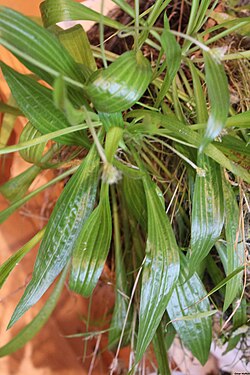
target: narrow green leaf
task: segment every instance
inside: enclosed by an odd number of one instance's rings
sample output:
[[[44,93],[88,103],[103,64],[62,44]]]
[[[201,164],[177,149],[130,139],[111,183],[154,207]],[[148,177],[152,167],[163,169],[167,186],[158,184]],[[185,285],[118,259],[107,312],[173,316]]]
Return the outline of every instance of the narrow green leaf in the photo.
[[[136,363],[140,360],[146,349],[150,343],[159,325],[178,277],[179,273],[179,258],[178,249],[173,230],[160,200],[156,192],[155,186],[148,176],[144,176],[143,181],[147,204],[148,226],[147,232],[148,235],[146,247],[146,255],[145,262],[143,266],[142,285],[141,289],[138,337],[136,351]]]
[[[3,73],[18,104],[25,116],[29,119],[33,126],[43,134],[69,127],[70,125],[62,112],[54,106],[52,94],[52,91],[37,82],[31,78],[15,71],[1,62]],[[86,141],[81,137],[81,133],[69,134],[56,138],[56,141],[69,145],[76,144],[86,146]]]
[[[223,189],[225,205],[225,226],[226,248],[226,255],[227,261],[225,271],[227,276],[240,266],[244,264],[245,260],[244,237],[240,223],[240,211],[232,188],[224,178],[223,183]],[[223,309],[225,311],[227,309],[237,296],[239,297],[243,287],[243,283],[242,278],[244,272],[240,273],[227,283]]]
[[[152,73],[151,66],[149,62],[140,51],[127,51],[119,57],[105,69],[100,69],[92,74],[86,88],[86,94],[92,102],[97,110],[101,112],[118,112],[123,111],[129,108],[139,100],[147,88],[152,78]]]
[[[120,226],[119,215],[116,197],[116,193],[112,186],[112,196],[113,216],[114,236],[115,258],[115,269],[116,273],[115,296],[116,294],[114,310],[112,315],[112,319],[110,324],[109,341],[109,348],[112,349],[116,347],[119,341],[121,335],[123,331],[124,324],[126,324],[124,333],[122,341],[122,345],[125,346],[129,344],[131,332],[131,316],[132,310],[131,310],[126,323],[125,322],[126,317],[129,303],[129,289],[128,277],[127,277],[124,259],[124,249],[121,241]]]
[[[206,78],[206,82],[208,89],[208,94],[211,106],[211,112],[208,121],[206,130],[200,147],[200,151],[204,150],[205,147],[220,134],[221,130],[225,127],[228,114],[229,110],[229,94],[227,78],[226,74],[217,54],[216,56],[217,51],[207,52],[204,51],[205,68]]]
[[[130,215],[141,225],[144,230],[147,226],[147,209],[146,198],[142,181],[141,179],[135,179],[124,175],[122,181],[122,190],[127,209]]]
[[[45,228],[44,228],[40,231],[29,241],[14,254],[5,261],[0,267],[0,288],[2,287],[11,272],[27,253],[41,240],[44,234],[45,230]]]
[[[198,73],[197,68],[196,68],[191,60],[188,60],[188,64],[192,75],[193,86],[196,109],[195,114],[196,112],[196,119],[198,123],[202,123],[207,121],[208,115],[208,113],[206,103],[206,96],[203,90],[200,79]]]
[[[0,7],[0,44],[2,44],[12,52],[17,55],[13,47],[34,60],[52,69],[60,74],[67,76],[77,81],[83,82],[87,76],[84,76],[83,72],[67,51],[52,34],[27,17],[11,9],[1,6]],[[52,77],[46,72],[39,68],[35,65],[30,63],[27,59],[18,57],[29,69],[46,81],[52,84]]]
[[[90,72],[96,70],[97,68],[96,64],[90,44],[87,34],[80,24],[73,27],[65,30],[61,30],[57,35],[61,43],[78,64],[82,64],[89,68]]]
[[[68,267],[65,268],[59,280],[49,298],[44,306],[33,320],[25,327],[11,340],[5,345],[0,348],[0,358],[15,352],[20,349],[38,333],[47,321],[55,307],[57,302],[59,298],[64,285],[65,280],[67,275]]]
[[[105,154],[108,162],[112,163],[114,157],[117,151],[118,146],[120,141],[122,140],[123,132],[123,128],[122,128],[118,126],[112,126],[108,131],[106,135],[105,144]]]
[[[171,372],[169,366],[168,360],[167,349],[165,340],[163,330],[162,324],[160,324],[153,339],[153,342],[154,350],[158,364],[159,370],[159,374],[164,375],[171,375]]]
[[[91,295],[98,281],[104,266],[109,250],[112,232],[112,224],[109,197],[109,185],[103,183],[100,198],[100,202],[88,219],[80,232],[74,248],[69,284],[70,289],[86,297]]]
[[[190,271],[191,275],[195,270],[197,266],[208,254],[211,249],[214,245],[221,233],[224,221],[224,205],[222,185],[222,179],[220,166],[209,158],[204,155],[199,155],[199,167],[205,171],[205,176],[199,176],[197,173],[195,184],[192,206],[191,238],[191,254],[189,262]]]
[[[37,145],[24,150],[20,150],[19,152],[22,158],[26,161],[33,164],[39,164],[41,161],[42,156],[46,145],[46,141]],[[20,136],[19,142],[25,142],[29,140],[31,140],[38,137],[42,135],[42,133],[37,130],[29,121],[24,128]]]
[[[70,21],[77,20],[75,21],[84,20],[88,20],[93,21],[99,23],[102,16],[103,24],[111,27],[117,29],[123,28],[123,25],[116,21],[109,18],[110,17],[103,16],[99,13],[89,8],[84,5],[71,0],[47,0],[41,3],[40,8],[43,20],[45,27],[49,27],[59,22],[64,21]]]
[[[178,121],[171,116],[163,115],[154,111],[144,110],[135,110],[128,113],[127,117],[141,117],[149,122],[153,122],[155,125],[153,131],[148,127],[143,127],[144,132],[147,134],[153,133],[153,135],[166,136],[166,137],[171,136],[180,141],[187,142],[197,148],[200,146],[202,139],[201,135],[194,131],[188,126],[179,121]],[[229,170],[247,182],[250,182],[250,175],[248,171],[239,165],[235,164],[230,160],[219,150],[213,144],[208,144],[208,146],[204,149],[204,153],[223,167]],[[241,119],[244,124],[248,121],[248,116]],[[161,126],[164,128],[159,128]]]
[[[10,320],[9,328],[32,306],[37,302],[49,287],[57,276],[65,266],[70,257],[77,242],[79,234],[85,222],[91,213],[93,209],[95,201],[98,179],[99,163],[99,156],[94,144],[91,150],[80,166],[77,171],[67,184],[54,209],[51,216],[42,242],[38,253],[31,281],[28,285]]]
[[[164,29],[161,36],[161,44],[164,51],[166,55],[167,68],[167,72],[157,97],[155,106],[158,107],[171,86],[173,80],[180,67],[181,61],[181,49],[179,44],[176,40],[175,35],[171,34],[168,20],[166,16],[164,18]]]
[[[170,298],[167,308],[168,313],[174,327],[184,344],[203,365],[205,364],[209,356],[212,337],[212,321],[210,316],[213,312],[210,311],[210,305],[208,297],[204,298],[207,293],[200,279],[196,273],[191,278],[187,279],[188,275],[187,265],[184,257],[182,255],[181,272],[179,281]]]

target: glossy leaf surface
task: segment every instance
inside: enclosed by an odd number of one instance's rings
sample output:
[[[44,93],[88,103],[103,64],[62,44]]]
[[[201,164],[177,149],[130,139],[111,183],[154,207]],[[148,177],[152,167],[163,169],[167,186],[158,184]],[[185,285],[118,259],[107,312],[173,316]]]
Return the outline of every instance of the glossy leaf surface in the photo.
[[[109,197],[109,185],[103,184],[99,203],[88,219],[79,233],[74,249],[69,283],[70,289],[86,297],[91,295],[98,281],[104,266],[109,250],[112,232],[112,224]]]
[[[59,22],[63,21],[84,20],[88,20],[96,22],[100,22],[101,17],[100,13],[97,12],[84,5],[71,0],[47,0],[42,2],[40,6],[41,11],[43,20],[45,27],[49,27]],[[105,25],[118,29],[119,29],[123,26],[120,23],[103,15],[102,20]]]
[[[223,188],[225,204],[225,226],[226,248],[226,256],[227,262],[225,270],[227,276],[240,266],[244,264],[245,260],[245,256],[244,235],[242,232],[242,227],[240,223],[240,217],[241,213],[238,205],[232,188],[224,178],[223,184]],[[240,273],[227,283],[226,287],[226,291],[223,309],[224,311],[228,308],[235,298],[240,296],[240,293],[243,287],[242,277],[244,272]]]
[[[207,127],[199,150],[203,150],[207,145],[210,142],[219,135],[221,131],[225,126],[229,110],[229,93],[228,86],[227,77],[222,64],[219,60],[218,56],[216,56],[217,51],[215,52],[203,52],[204,56],[205,64],[206,81],[208,90],[208,94],[211,106],[211,112],[208,120]]]
[[[146,256],[143,268],[141,294],[140,300],[139,323],[139,327],[136,351],[136,363],[140,360],[143,354],[150,343],[159,325],[174,287],[179,275],[179,258],[178,249],[173,230],[160,200],[157,194],[154,183],[146,176],[143,181],[147,205],[147,214],[148,218],[147,233]]]
[[[1,65],[4,75],[17,102],[24,115],[29,119],[33,126],[43,134],[69,127],[70,125],[63,113],[58,109],[55,106],[53,102],[52,91],[38,83],[32,79],[15,71],[3,63]],[[80,132],[75,134],[68,134],[55,139],[57,141],[66,144],[71,145],[73,144],[86,145],[86,143],[82,138]]]
[[[220,166],[209,158],[204,155],[199,155],[199,167],[205,171],[205,176],[199,176],[197,173],[195,184],[192,205],[191,239],[191,256],[189,261],[190,273],[193,273],[202,260],[206,257],[220,235],[224,222],[224,205],[222,185],[222,179]]]
[[[87,82],[86,94],[93,103],[97,110],[103,112],[116,112],[123,111],[129,108],[139,100],[147,88],[152,78],[152,71],[149,61],[143,56],[141,52],[130,51],[124,53],[105,69],[100,69],[92,74],[88,83]]]
[[[178,283],[173,292],[170,298],[167,308],[168,313],[174,327],[184,344],[203,365],[205,364],[209,356],[212,337],[212,323],[211,316],[205,316],[210,314],[210,304],[208,298],[204,298],[207,293],[200,279],[196,273],[192,277],[187,279],[188,275],[188,269],[184,258],[182,255],[181,270],[180,277]],[[182,319],[178,320],[178,318],[183,318],[191,316],[189,320]],[[195,319],[192,319],[192,315],[194,315]]]
[[[28,285],[21,299],[14,312],[8,327],[13,325],[26,311],[38,301],[64,267],[71,256],[80,232],[85,222],[90,215],[93,209],[95,201],[98,180],[99,162],[99,157],[94,145],[91,150],[80,166],[77,171],[67,184],[63,192],[59,198],[50,218],[46,231],[37,256],[31,281]]]
[[[71,78],[78,81],[83,82],[86,77],[84,76],[83,72],[67,51],[52,34],[27,17],[11,9],[1,6],[0,7],[0,44],[3,44],[5,47],[18,56],[13,47],[22,53],[22,58],[19,57],[22,62],[32,71],[46,81],[52,83],[52,76],[47,72],[41,69],[41,65],[52,69],[53,71]],[[29,56],[32,59],[33,63],[28,60]],[[40,66],[34,65],[36,61]]]

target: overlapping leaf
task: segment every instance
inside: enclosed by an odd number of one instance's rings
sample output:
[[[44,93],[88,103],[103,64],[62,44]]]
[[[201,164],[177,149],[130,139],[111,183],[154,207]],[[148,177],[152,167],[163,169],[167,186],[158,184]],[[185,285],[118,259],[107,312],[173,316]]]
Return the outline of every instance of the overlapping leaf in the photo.
[[[240,224],[240,211],[232,188],[224,178],[223,183],[223,189],[225,205],[225,225],[226,247],[226,258],[225,271],[227,276],[240,266],[244,264],[245,259],[244,246],[244,236],[242,232],[242,228]],[[238,296],[239,296],[243,286],[242,281],[243,272],[241,272],[231,280],[227,283],[223,309],[226,310],[234,300]]]
[[[185,258],[182,255],[181,270],[179,281],[170,298],[167,308],[168,313],[174,327],[184,344],[203,365],[205,364],[209,356],[212,337],[212,323],[211,316],[209,316],[210,308],[209,300],[206,296],[206,291],[200,279],[196,273],[190,278],[188,278],[188,270]],[[190,319],[185,320],[185,316]],[[195,317],[192,319],[192,314]]]
[[[150,343],[159,325],[174,287],[179,275],[179,258],[178,249],[173,231],[167,216],[160,200],[156,192],[155,186],[148,176],[143,179],[147,205],[148,224],[147,235],[146,256],[143,268],[139,318],[139,327],[136,351],[136,363],[140,360],[143,354]]]
[[[204,52],[205,67],[206,77],[206,82],[208,90],[208,94],[211,106],[211,112],[208,121],[207,126],[200,148],[202,150],[215,138],[220,134],[221,130],[225,127],[228,114],[229,110],[229,94],[227,78],[222,64],[220,61],[218,56],[216,55],[217,51],[211,52]]]
[[[204,155],[199,155],[199,167],[205,171],[205,176],[201,176],[197,174],[195,184],[192,206],[191,238],[191,255],[189,263],[190,273],[193,273],[200,262],[206,257],[220,235],[224,222],[224,205],[222,185],[222,179],[220,166],[209,158]]]
[[[46,142],[44,142],[37,145],[24,150],[20,150],[19,152],[23,159],[28,162],[35,164],[39,164],[41,160],[45,146],[46,146]],[[31,123],[27,123],[22,132],[19,140],[20,142],[24,142],[35,138],[42,135]]]
[[[47,0],[42,2],[40,6],[42,16],[45,27],[49,27],[59,22],[63,21],[84,20],[88,20],[96,22],[100,22],[101,17],[103,24],[117,29],[119,29],[123,26],[120,23],[105,16],[103,16],[99,13],[82,4],[76,2],[71,0]]]
[[[104,266],[109,250],[112,232],[112,224],[109,200],[109,186],[104,184],[101,191],[100,202],[88,219],[79,233],[75,246],[73,254],[72,262],[69,285],[72,290],[84,296],[90,296],[98,281]]]
[[[55,74],[61,74],[78,81],[83,82],[85,78],[88,78],[83,69],[80,68],[67,51],[52,34],[25,16],[11,9],[1,6],[0,9],[0,44],[2,44],[13,53],[32,71],[46,81],[52,84]],[[51,69],[54,73],[51,75],[46,68]]]
[[[52,91],[38,83],[32,79],[15,71],[6,65],[1,63],[2,70],[7,81],[20,108],[26,117],[29,119],[33,126],[43,134],[46,134],[51,132],[69,127],[70,125],[62,112],[54,106],[52,94]],[[55,139],[59,142],[70,145],[75,144],[86,146],[86,142],[81,132],[74,134],[68,134]]]
[[[92,212],[94,205],[98,180],[99,162],[99,157],[94,144],[91,150],[77,171],[67,184],[56,205],[49,220],[47,228],[37,256],[32,278],[14,312],[8,327],[13,325],[29,308],[37,302],[65,266],[70,257],[77,242],[79,234],[85,222]]]

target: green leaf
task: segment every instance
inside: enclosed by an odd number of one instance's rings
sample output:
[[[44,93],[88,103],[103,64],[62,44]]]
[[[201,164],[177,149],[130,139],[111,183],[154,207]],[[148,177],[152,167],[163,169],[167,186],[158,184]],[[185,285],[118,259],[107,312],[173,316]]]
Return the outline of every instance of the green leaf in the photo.
[[[125,346],[129,344],[131,333],[131,318],[132,308],[127,318],[127,312],[129,303],[129,297],[130,287],[128,281],[128,277],[127,272],[125,267],[124,250],[121,240],[120,226],[119,215],[116,197],[116,193],[112,187],[113,218],[114,234],[115,262],[116,277],[115,292],[115,304],[110,325],[109,338],[109,348],[112,349],[116,347],[119,341],[120,337],[123,332],[123,327],[125,323],[125,329],[124,334],[122,340],[122,345]],[[126,318],[128,320],[125,322]]]
[[[171,375],[170,369],[169,368],[167,350],[162,324],[160,324],[153,339],[153,342],[154,350],[158,364],[159,370],[159,374],[164,375]]]
[[[70,127],[69,123],[62,112],[54,106],[52,94],[52,91],[38,83],[30,77],[20,74],[1,62],[3,73],[12,92],[14,97],[25,116],[29,119],[33,126],[43,134],[46,134],[58,130]],[[75,134],[69,134],[56,138],[56,141],[69,145],[76,144],[86,146],[86,143],[80,132]]]
[[[164,29],[161,36],[161,44],[164,51],[166,55],[167,68],[167,72],[166,74],[160,90],[157,96],[156,102],[155,106],[158,107],[171,86],[172,82],[176,75],[180,67],[181,61],[181,49],[179,44],[176,40],[175,35],[171,34],[168,20],[166,16],[164,18]]]
[[[244,264],[245,260],[245,254],[244,235],[242,232],[242,228],[240,224],[240,216],[241,214],[232,188],[229,184],[224,177],[223,182],[223,187],[225,206],[225,226],[226,248],[226,268],[224,267],[227,276],[240,266]],[[243,283],[242,278],[244,272],[240,273],[227,283],[223,309],[225,311],[230,305],[236,297],[239,297],[243,287]]]
[[[229,94],[227,77],[225,72],[223,66],[219,60],[219,57],[215,54],[220,53],[216,51],[212,51],[206,52],[204,51],[205,68],[206,78],[206,82],[208,90],[208,94],[211,106],[211,112],[208,121],[207,126],[202,142],[200,146],[200,151],[203,151],[206,146],[220,134],[221,130],[225,127],[228,114],[229,110]]]
[[[45,230],[45,228],[44,228],[40,231],[29,241],[14,254],[5,261],[0,267],[0,288],[2,287],[11,272],[27,253],[41,240],[44,234]]]
[[[109,250],[112,232],[112,225],[109,198],[109,184],[103,184],[100,197],[100,201],[98,205],[92,213],[79,233],[74,249],[69,283],[70,289],[86,297],[91,295],[98,281],[104,266]]]
[[[139,323],[139,327],[136,351],[136,363],[140,360],[146,349],[152,340],[161,320],[178,277],[179,273],[179,258],[178,249],[173,230],[158,195],[157,195],[155,186],[148,176],[144,176],[143,181],[147,204],[148,226],[147,233],[146,256],[143,268],[141,294],[140,300]]]
[[[141,52],[129,51],[123,54],[119,57],[105,69],[100,69],[92,74],[86,88],[86,94],[92,102],[97,110],[101,112],[110,112],[108,113],[124,111],[129,108],[139,100],[144,93],[151,81],[152,75],[151,65]]]
[[[186,262],[184,256],[182,256],[181,271],[179,281],[170,298],[167,308],[168,313],[174,327],[181,339],[183,343],[202,364],[205,364],[209,356],[212,337],[212,324],[210,307],[210,303],[208,297],[204,298],[207,293],[200,279],[196,273],[192,277],[187,280],[188,275]]]
[[[13,314],[8,327],[10,327],[32,306],[37,302],[49,287],[57,276],[65,266],[71,255],[77,242],[79,234],[85,222],[90,215],[93,209],[95,201],[98,180],[99,162],[99,157],[94,144],[91,150],[80,166],[77,171],[67,184],[54,209],[51,216],[42,242],[37,256],[31,281],[25,291]]]
[[[2,102],[0,100],[0,113],[4,113],[11,114],[17,116],[21,116],[23,115],[21,111],[17,108],[10,105]]]
[[[150,128],[143,128],[145,133],[149,134],[153,133],[154,136],[158,135],[167,137],[170,136],[182,142],[187,142],[196,148],[199,148],[202,139],[201,135],[194,131],[188,126],[168,115],[163,115],[154,111],[144,110],[132,110],[126,117],[140,117],[146,119],[149,123],[151,122],[155,124],[154,128],[151,132]],[[229,170],[247,182],[250,182],[250,175],[248,171],[239,165],[235,164],[230,160],[219,150],[213,144],[208,144],[208,146],[204,149],[204,153],[223,167]],[[241,119],[245,125],[249,116],[245,116]],[[164,128],[159,128],[160,125]]]
[[[123,28],[123,25],[116,21],[109,18],[110,17],[103,16],[99,13],[91,9],[84,5],[71,0],[47,0],[42,2],[40,6],[42,17],[45,27],[49,27],[59,22],[64,21],[70,21],[77,20],[75,21],[84,20],[89,20],[98,23],[100,22],[101,18],[104,25],[117,29]]]
[[[31,147],[27,149],[21,150],[19,152],[21,156],[24,160],[28,162],[36,165],[40,164],[41,160],[46,144],[46,141],[38,145]],[[42,133],[37,130],[29,121],[24,128],[20,136],[19,142],[24,142],[38,137],[42,135]]]
[[[15,124],[18,114],[14,113],[5,113],[1,121],[0,136],[0,146],[3,147],[7,145],[12,133],[14,129]],[[14,99],[13,98],[11,94],[10,97],[8,101],[8,104],[16,104]],[[6,103],[7,108],[9,107]]]
[[[64,285],[67,274],[68,268],[66,266],[59,280],[49,298],[44,306],[33,320],[25,327],[11,340],[5,345],[0,348],[0,357],[8,355],[15,352],[20,349],[37,334],[47,321],[55,307],[57,302],[59,298]]]
[[[13,202],[9,207],[0,212],[0,224],[4,222],[9,216],[19,208],[22,206],[32,198],[47,188],[64,179],[71,175],[77,170],[78,166],[69,169],[55,178],[51,180],[47,183],[34,190],[30,193],[26,195],[21,199],[15,200],[14,204]]]
[[[17,201],[18,200],[23,197],[36,177],[38,176],[42,169],[39,167],[35,165],[33,165],[20,174],[16,176],[9,180],[0,187],[0,193],[7,199],[11,202]]]
[[[124,174],[122,181],[122,189],[127,209],[131,216],[141,225],[143,229],[147,229],[147,206],[145,194],[143,184],[141,179],[136,179],[128,177]]]
[[[208,254],[220,235],[224,222],[224,205],[222,185],[222,179],[220,166],[212,160],[204,155],[199,155],[199,167],[206,172],[204,177],[197,174],[195,184],[192,206],[191,238],[191,246],[189,266],[191,275],[194,272],[196,268]]]
[[[90,72],[96,70],[97,68],[96,64],[87,34],[80,24],[73,27],[65,30],[61,30],[57,35],[59,40],[78,64],[82,64],[89,68]]]
[[[192,75],[193,86],[196,109],[195,114],[196,112],[196,119],[198,123],[202,123],[207,121],[208,115],[207,107],[206,102],[206,97],[202,87],[197,68],[196,68],[191,60],[188,60],[188,64]]]
[[[2,44],[13,53],[32,71],[46,81],[52,84],[52,76],[39,67],[41,64],[60,74],[67,76],[77,81],[82,82],[87,78],[83,71],[73,59],[67,51],[52,34],[39,25],[23,15],[11,9],[1,6],[0,7],[0,44]],[[21,52],[22,56],[18,55],[16,49]],[[30,63],[30,57],[34,63]],[[39,64],[39,66],[36,65],[36,60]]]

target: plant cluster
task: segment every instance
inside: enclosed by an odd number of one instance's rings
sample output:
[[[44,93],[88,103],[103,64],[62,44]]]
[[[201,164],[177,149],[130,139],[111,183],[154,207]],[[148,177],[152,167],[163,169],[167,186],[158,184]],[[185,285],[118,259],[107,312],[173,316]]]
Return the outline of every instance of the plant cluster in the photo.
[[[249,17],[226,19],[206,28],[208,18],[215,13],[216,1],[192,1],[186,29],[181,31],[170,29],[168,14],[169,0],[157,0],[146,10],[141,13],[139,1],[135,0],[134,7],[123,0],[113,0],[132,20],[127,26],[71,0],[46,0],[40,5],[44,28],[23,15],[5,7],[0,7],[0,43],[15,55],[32,73],[22,75],[1,61],[1,68],[12,94],[11,104],[0,103],[0,109],[6,115],[24,116],[28,121],[16,145],[6,146],[6,140],[1,140],[1,156],[18,151],[22,158],[32,164],[30,168],[1,186],[0,191],[10,202],[9,207],[0,213],[1,223],[34,196],[56,183],[70,177],[55,206],[46,226],[0,267],[0,287],[18,262],[41,240],[31,279],[11,318],[8,328],[12,327],[43,295],[60,275],[53,291],[39,314],[15,337],[0,349],[0,356],[7,355],[19,349],[40,330],[54,309],[66,279],[71,290],[85,297],[91,296],[101,276],[105,262],[114,262],[116,275],[116,299],[109,330],[109,348],[116,351],[116,360],[121,346],[130,344],[136,356],[128,371],[135,372],[150,343],[154,348],[160,374],[170,374],[166,353],[177,333],[182,342],[203,365],[208,359],[212,337],[212,316],[216,314],[221,320],[221,336],[231,351],[247,334],[247,310],[249,303],[247,288],[247,236],[246,223],[249,216],[248,185],[250,181],[249,168],[250,152],[248,148],[250,115],[248,107],[244,113],[230,101],[228,78],[223,64],[228,61],[247,61],[249,50],[229,54],[222,46],[222,39],[234,33],[249,33]],[[78,25],[63,31],[57,24],[62,21],[91,20],[99,24],[100,46],[92,46],[84,29]],[[105,26],[113,29],[113,36],[134,38],[132,47],[120,55],[105,49]],[[45,169],[64,171],[50,181],[32,192],[27,192],[34,179]],[[102,61],[103,68],[97,68],[96,60]],[[156,22],[162,16],[162,26]]]

